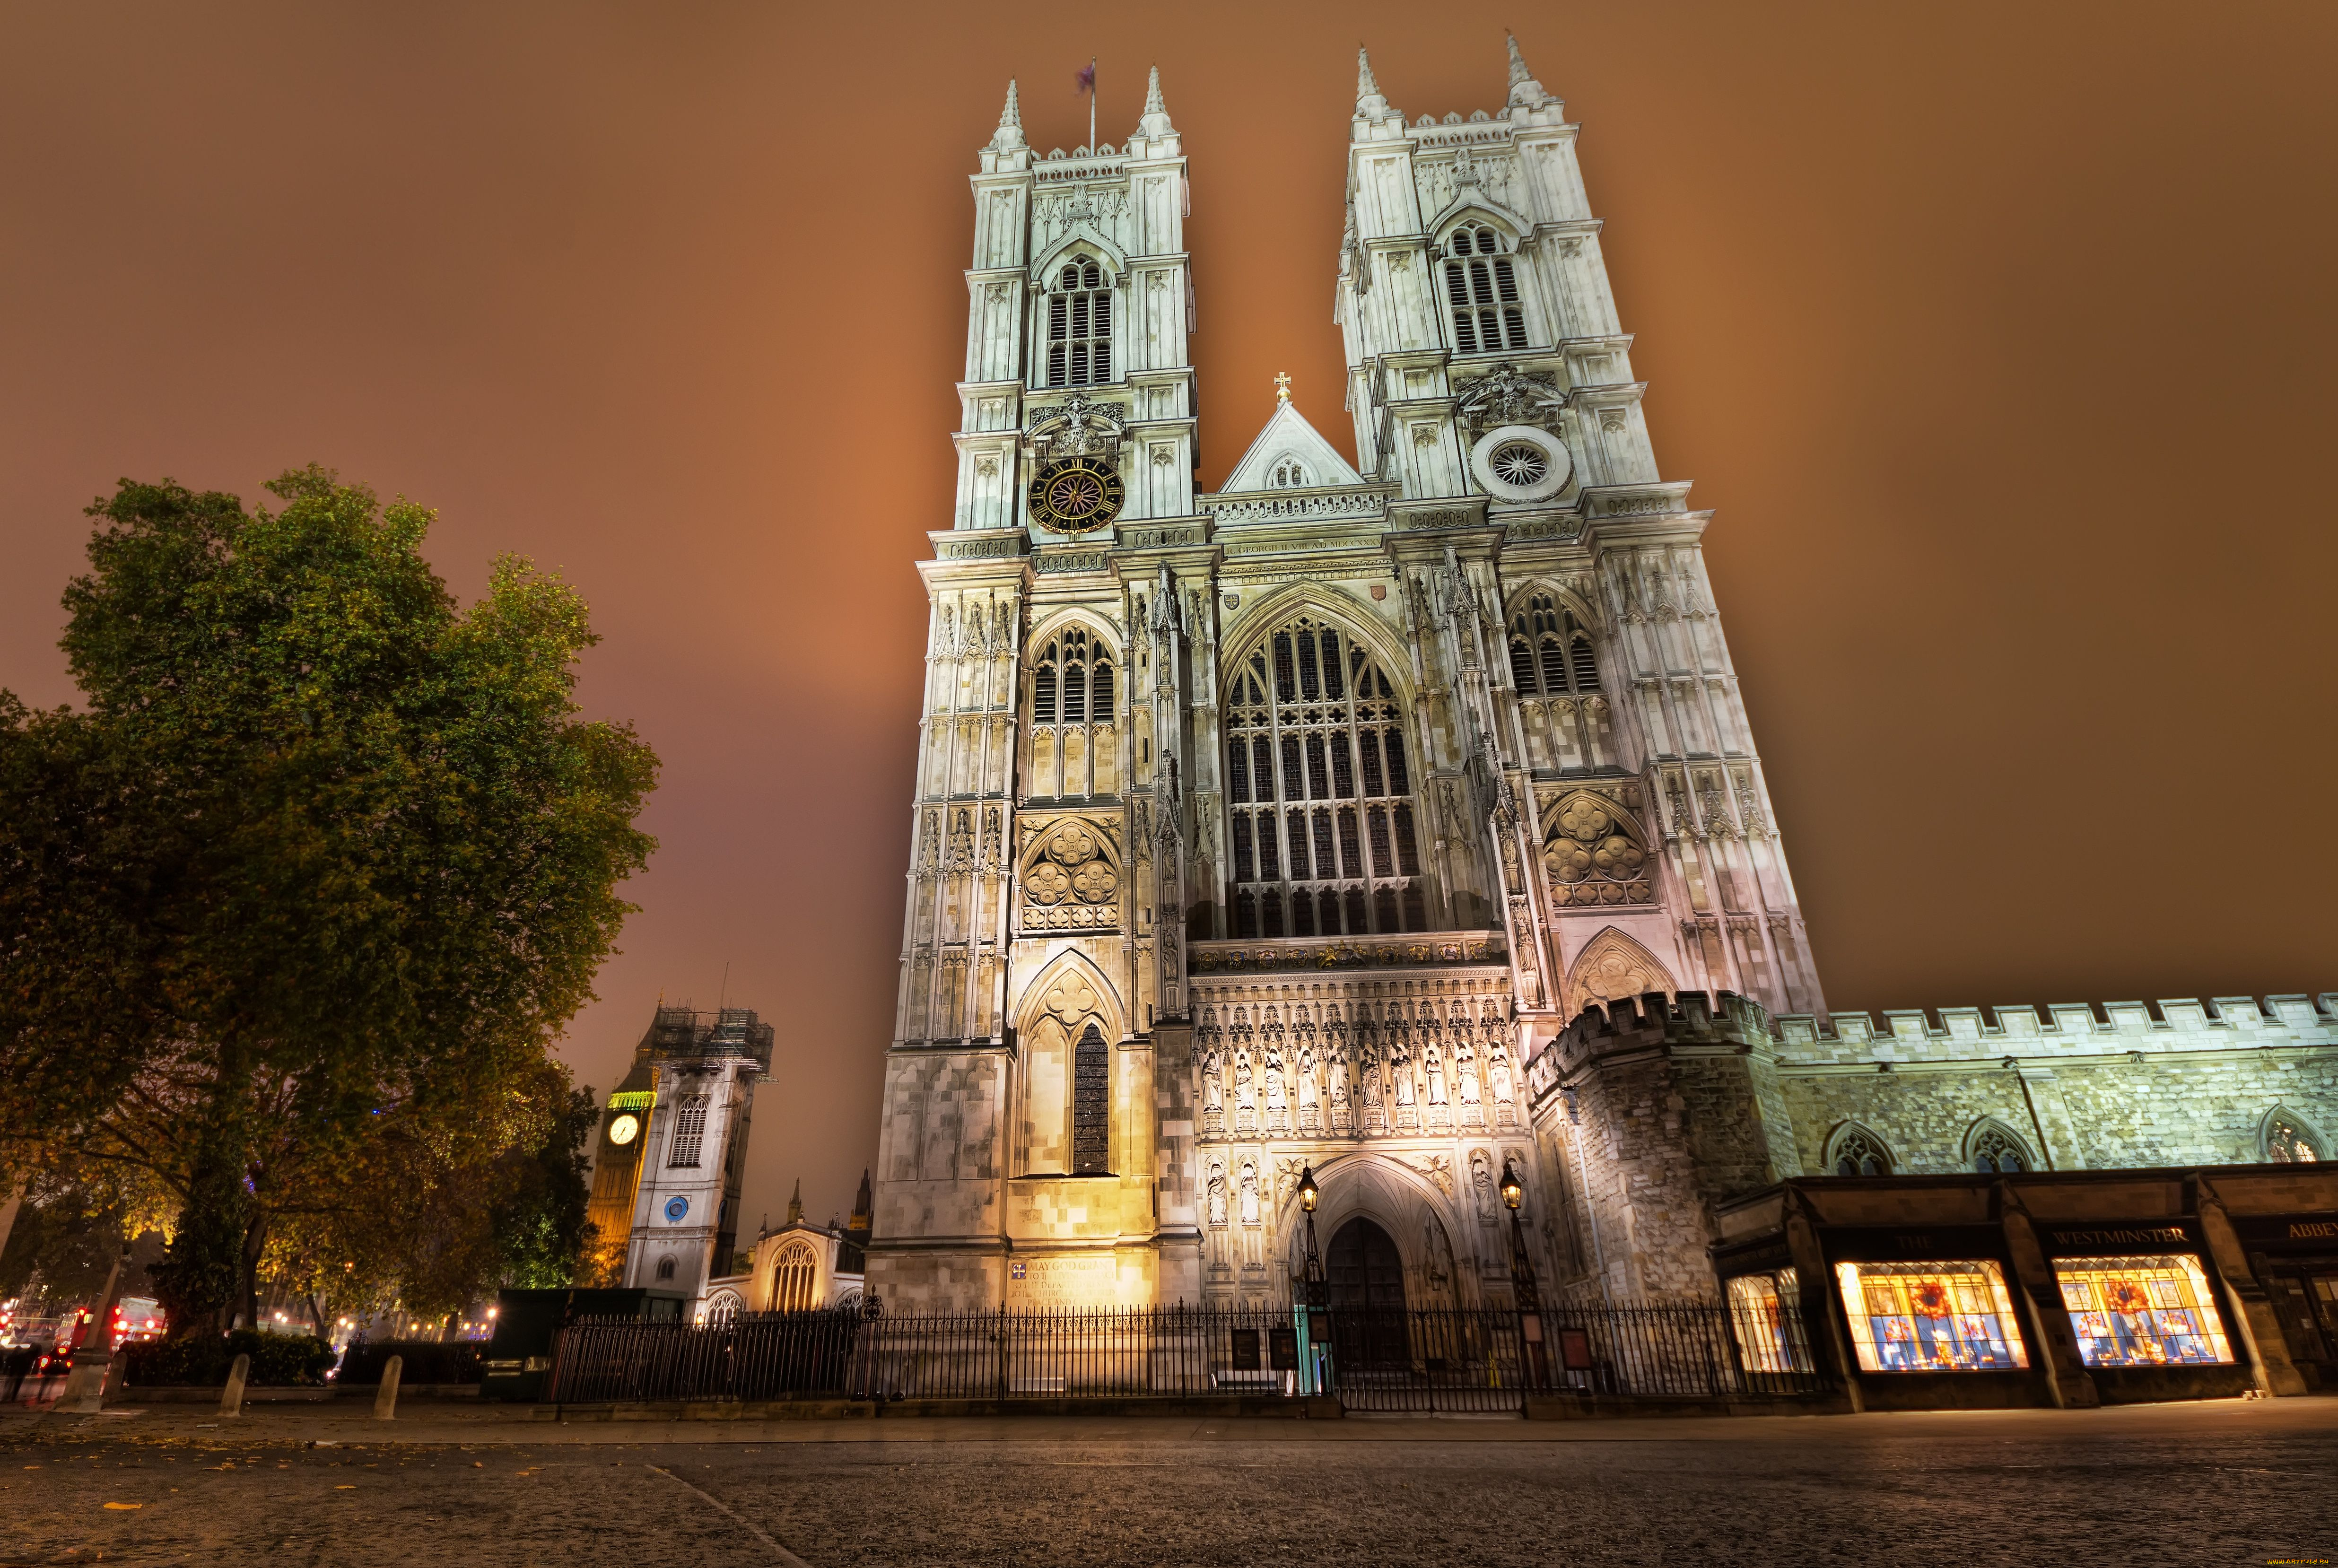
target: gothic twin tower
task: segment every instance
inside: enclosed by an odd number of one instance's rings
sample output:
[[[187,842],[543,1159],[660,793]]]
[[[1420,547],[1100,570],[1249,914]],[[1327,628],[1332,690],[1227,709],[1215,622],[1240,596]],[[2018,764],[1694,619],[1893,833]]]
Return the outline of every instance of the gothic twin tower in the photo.
[[[1779,1013],[1822,1009],[1802,919],[1708,583],[1687,484],[1660,480],[1567,122],[1512,44],[1502,107],[1407,122],[1361,59],[1334,292],[1358,463],[1353,466],[1282,397],[1221,491],[1200,495],[1186,160],[1155,76],[1126,143],[1037,154],[1025,141],[1014,93],[979,159],[955,510],[922,571],[932,610],[895,1038],[888,1057],[869,1289],[898,1308],[1282,1298],[1297,1244],[1296,1173],[1315,1167],[1336,1279],[1375,1277],[1418,1305],[1498,1298],[1508,1281],[1508,1230],[1495,1227],[1494,1173],[1514,1161],[1541,1216],[1600,1173],[1568,1170],[1529,1103],[1527,1064],[1587,1004],[1654,992],[1731,991]]]

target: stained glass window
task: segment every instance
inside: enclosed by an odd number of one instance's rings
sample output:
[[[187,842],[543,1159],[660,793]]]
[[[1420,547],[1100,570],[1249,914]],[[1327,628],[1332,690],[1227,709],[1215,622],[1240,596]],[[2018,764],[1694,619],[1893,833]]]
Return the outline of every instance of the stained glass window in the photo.
[[[1733,1327],[1748,1371],[1776,1372],[1808,1370],[1811,1366],[1806,1349],[1787,1328],[1787,1303],[1798,1301],[1799,1282],[1797,1270],[1790,1268],[1776,1271],[1734,1277],[1726,1281]]]
[[[1989,1259],[1925,1262],[1838,1263],[1838,1284],[1862,1371],[1992,1370],[2023,1368],[2029,1365],[1999,1264]]]
[[[2234,1359],[2205,1274],[2196,1255],[2054,1259],[2053,1267],[2086,1365],[2118,1367],[2232,1363]]]
[[[1104,1173],[1109,1171],[1109,1051],[1096,1025],[1089,1024],[1075,1047],[1073,1100],[1073,1160],[1075,1174]]]

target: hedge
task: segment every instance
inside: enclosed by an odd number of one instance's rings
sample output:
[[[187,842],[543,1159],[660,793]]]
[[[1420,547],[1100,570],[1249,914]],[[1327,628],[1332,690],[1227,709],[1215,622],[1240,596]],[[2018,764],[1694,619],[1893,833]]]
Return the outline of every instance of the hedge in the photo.
[[[312,1335],[237,1329],[223,1337],[199,1336],[175,1340],[142,1341],[123,1348],[127,1380],[132,1386],[151,1387],[182,1386],[222,1387],[236,1355],[250,1355],[248,1386],[316,1386],[323,1383],[325,1371],[334,1364],[335,1355],[329,1343]]]

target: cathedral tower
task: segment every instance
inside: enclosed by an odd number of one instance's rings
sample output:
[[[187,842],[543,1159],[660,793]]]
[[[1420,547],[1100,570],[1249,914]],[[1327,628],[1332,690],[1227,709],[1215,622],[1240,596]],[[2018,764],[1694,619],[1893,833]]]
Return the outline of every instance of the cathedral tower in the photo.
[[[1508,1288],[1496,1178],[1507,1163],[1521,1171],[1554,1263],[1575,1257],[1559,1148],[1528,1125],[1523,1063],[1589,1004],[1655,991],[1731,989],[1775,1010],[1817,1011],[1817,984],[1705,575],[1685,484],[1659,479],[1563,112],[1512,45],[1503,108],[1407,123],[1361,60],[1335,290],[1358,465],[1313,429],[1283,377],[1264,425],[1219,493],[1197,495],[1184,157],[1155,80],[1127,145],[1034,154],[1013,97],[979,161],[955,515],[921,569],[932,603],[897,1026],[888,1062],[869,1289],[904,1308],[1284,1298],[1299,1253],[1298,1176],[1315,1169],[1335,1289],[1419,1305],[1478,1303]]]

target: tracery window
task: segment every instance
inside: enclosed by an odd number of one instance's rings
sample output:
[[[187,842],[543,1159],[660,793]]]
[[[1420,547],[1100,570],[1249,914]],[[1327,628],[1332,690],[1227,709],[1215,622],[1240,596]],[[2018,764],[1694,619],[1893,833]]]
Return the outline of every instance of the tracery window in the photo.
[[[1273,487],[1302,487],[1309,483],[1303,466],[1296,459],[1283,459],[1277,462],[1272,469],[1271,483]]]
[[[1272,632],[1235,671],[1226,699],[1231,903],[1233,936],[1272,938],[1427,930],[1426,892],[1420,871],[1405,713],[1389,676],[1354,637],[1323,619],[1302,615]]]
[[[1089,1023],[1075,1046],[1073,1070],[1073,1174],[1101,1174],[1109,1172],[1109,1050],[1096,1024]]]
[[[818,1259],[811,1245],[800,1240],[785,1244],[779,1252],[774,1266],[771,1309],[781,1311],[808,1310],[817,1306]]]
[[[1529,346],[1513,260],[1494,229],[1484,225],[1462,225],[1448,237],[1443,268],[1453,324],[1455,353],[1465,355],[1523,349]]]
[[[1549,819],[1541,851],[1554,901],[1562,906],[1638,904],[1655,901],[1647,848],[1627,812],[1615,801],[1586,789],[1564,798]]]
[[[1867,1130],[1855,1124],[1847,1124],[1837,1132],[1830,1144],[1827,1165],[1833,1174],[1846,1177],[1891,1175],[1892,1171],[1891,1158],[1881,1140]]]
[[[699,1166],[707,1116],[707,1098],[702,1095],[683,1096],[678,1102],[668,1164],[672,1167],[693,1168]]]
[[[1068,261],[1058,275],[1056,289],[1047,295],[1046,386],[1075,387],[1103,384],[1112,380],[1112,291],[1109,279],[1093,259]]]
[[[2007,1173],[2025,1171],[2033,1168],[2030,1155],[2025,1145],[2003,1127],[1991,1122],[1983,1124],[1973,1132],[1969,1142],[1969,1155],[1971,1170],[1982,1173]]]
[[[2264,1158],[2267,1161],[2298,1163],[2319,1162],[2327,1157],[2318,1140],[2307,1131],[2301,1118],[2283,1108],[2277,1108],[2266,1120],[2264,1132]]]
[[[1036,799],[1114,794],[1116,789],[1116,676],[1111,650],[1084,629],[1074,627],[1059,632],[1043,643],[1034,662],[1030,697],[1032,747],[1031,795]]]
[[[1596,659],[1591,636],[1570,612],[1558,607],[1550,594],[1537,594],[1511,620],[1509,654],[1514,682],[1521,697],[1554,697],[1597,692],[1601,690]]]

